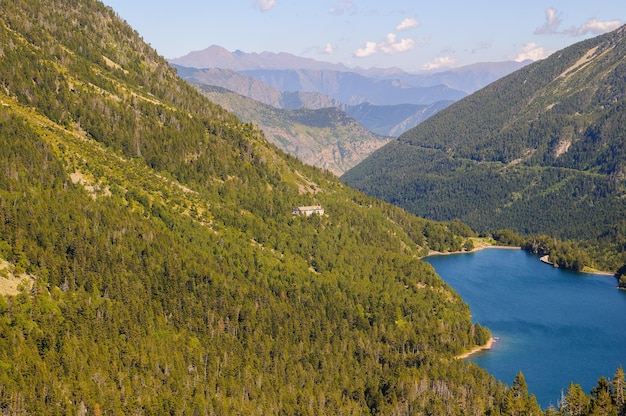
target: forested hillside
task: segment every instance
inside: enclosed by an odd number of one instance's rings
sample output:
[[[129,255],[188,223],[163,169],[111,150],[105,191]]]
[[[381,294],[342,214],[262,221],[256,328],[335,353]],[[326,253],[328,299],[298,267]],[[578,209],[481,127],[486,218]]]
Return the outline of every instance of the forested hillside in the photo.
[[[489,331],[471,322],[468,307],[418,256],[431,250],[460,250],[474,233],[460,222],[438,223],[417,218],[400,209],[347,188],[331,175],[305,165],[269,144],[259,131],[207,100],[185,82],[111,10],[94,0],[13,0],[0,7],[0,258],[10,265],[0,271],[0,279],[25,274],[33,278],[32,289],[23,284],[18,295],[0,295],[0,408],[3,414],[449,414],[455,415],[541,413],[521,374],[509,389],[478,368],[453,357],[486,341]],[[596,398],[608,394],[608,408],[623,410],[623,372],[609,388],[592,397],[581,395],[594,410],[607,403]],[[322,204],[324,216],[293,217],[293,206]]]
[[[371,195],[394,203],[416,214],[439,220],[460,219],[479,231],[508,228],[524,235],[545,234],[555,238],[583,241],[600,267],[615,271],[626,261],[626,222],[626,133],[624,129],[626,113],[626,28],[622,27],[614,32],[581,42],[556,53],[544,60],[529,65],[450,106],[375,153],[343,176],[347,183]]]
[[[0,296],[0,408],[3,414],[380,414],[423,412],[458,414],[481,413],[503,407],[507,389],[476,367],[454,359],[454,355],[485,342],[489,332],[471,323],[468,307],[417,255],[430,249],[459,250],[471,233],[466,227],[426,221],[348,189],[333,176],[307,166],[270,145],[257,130],[207,100],[185,82],[111,10],[93,0],[56,1],[19,0],[1,3],[0,25],[0,258],[9,262],[0,279],[24,273],[34,277],[32,290],[23,285],[19,296]],[[325,216],[295,217],[290,213],[295,205],[323,204]]]

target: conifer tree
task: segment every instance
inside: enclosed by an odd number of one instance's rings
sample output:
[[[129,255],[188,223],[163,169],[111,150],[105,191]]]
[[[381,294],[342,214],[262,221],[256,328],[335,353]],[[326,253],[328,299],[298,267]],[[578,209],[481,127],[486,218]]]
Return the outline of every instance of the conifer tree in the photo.
[[[564,416],[581,416],[586,415],[589,409],[590,400],[589,397],[585,395],[580,385],[571,382],[564,400],[561,404],[561,411]]]
[[[622,367],[623,366],[619,366],[611,382],[611,393],[612,401],[616,408],[619,415],[622,416],[626,415],[626,384],[624,371]]]
[[[538,404],[534,395],[529,395],[528,388],[525,378],[522,372],[519,372],[516,376],[512,387],[508,390],[503,402],[503,413],[507,415],[516,416],[534,416],[543,414]]]
[[[592,389],[591,411],[590,414],[597,416],[617,416],[617,411],[612,402],[612,400],[609,381],[605,377],[601,377],[598,381],[597,386]]]

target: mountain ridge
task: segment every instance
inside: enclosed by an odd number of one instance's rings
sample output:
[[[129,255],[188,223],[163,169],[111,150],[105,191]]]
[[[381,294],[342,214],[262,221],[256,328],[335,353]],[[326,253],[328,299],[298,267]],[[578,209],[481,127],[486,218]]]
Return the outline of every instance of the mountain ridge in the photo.
[[[203,50],[190,52],[186,55],[168,60],[171,64],[199,69],[217,68],[222,69],[230,69],[238,72],[260,70],[327,70],[337,72],[352,72],[367,77],[377,79],[397,79],[417,87],[428,87],[441,84],[467,93],[471,93],[497,79],[527,65],[530,61],[481,62],[455,68],[410,73],[396,67],[384,68],[372,68],[348,67],[343,64],[338,64],[306,58],[283,52],[279,53],[270,52],[254,53],[248,53],[241,51],[230,52],[224,48],[217,45],[212,45]],[[462,80],[467,77],[474,78],[466,82]]]
[[[367,70],[303,58],[285,53],[247,53],[240,51],[230,52],[215,44],[203,50],[192,52],[182,57],[171,59],[170,64],[177,68],[180,75],[191,82],[222,87],[265,104],[284,109],[336,107],[351,114],[362,124],[379,135],[396,137],[446,105],[486,85],[496,79],[529,63],[519,62],[479,63],[441,72],[432,71],[419,74],[409,74],[397,68],[372,68]],[[398,118],[398,114],[404,114],[403,119]]]
[[[253,77],[230,70],[213,68],[199,70],[173,65],[177,70],[179,75],[193,84],[220,87],[267,105],[280,109],[289,110],[304,108],[314,110],[331,107],[335,107],[353,117],[366,128],[379,135],[396,137],[403,132],[416,125],[431,115],[450,104],[453,101],[442,101],[424,105],[410,104],[400,104],[384,106],[378,106],[367,103],[363,103],[356,105],[347,105],[325,94],[314,92],[285,92],[269,85]],[[255,117],[251,114],[246,114],[246,120],[254,122]],[[217,95],[213,95],[213,99],[220,100]],[[235,107],[230,107],[231,111],[237,112]]]
[[[224,48],[217,45],[212,45],[203,50],[193,51],[181,57],[169,59],[170,63],[182,66],[200,69],[212,68],[227,69],[238,71],[263,68],[284,69],[299,69],[304,67],[311,68],[348,71],[350,70],[347,66],[340,64],[334,64],[329,62],[317,61],[313,59],[300,57],[287,53],[262,52],[260,53],[248,53],[238,50],[230,52]]]
[[[271,70],[259,69],[242,71],[243,74],[250,75],[280,90],[289,91],[319,92],[330,96],[345,104],[356,105],[366,102],[377,105],[415,104],[422,105],[444,100],[455,101],[465,96],[465,93],[442,84],[425,86],[414,86],[409,83],[395,78],[389,79],[385,78],[375,79],[352,72],[301,69],[293,70]]]
[[[626,212],[623,196],[626,189],[624,181],[624,136],[620,127],[624,118],[623,63],[626,47],[624,37],[626,30],[623,26],[614,32],[572,45],[544,60],[529,65],[495,82],[446,108],[378,151],[343,176],[344,180],[369,194],[394,202],[419,215],[441,219],[459,218],[478,229],[510,228],[523,234],[544,233],[563,238],[586,239],[611,246],[614,253],[622,253],[610,263],[612,269],[618,268],[624,251],[619,248],[623,226],[620,220]]]
[[[305,163],[330,171],[339,176],[358,163],[375,150],[388,142],[392,138],[379,136],[366,129],[345,113],[334,107],[329,107],[314,109],[301,108],[285,110],[262,104],[225,89],[208,85],[198,84],[196,86],[201,93],[235,114],[244,122],[253,123],[259,127],[269,141],[288,153],[297,157]]]
[[[259,102],[280,109],[297,109],[303,107],[310,109],[317,109],[331,107],[340,107],[343,103],[325,94],[314,92],[291,91],[287,92],[279,89],[253,77],[230,69],[209,68],[200,70],[181,66],[174,64],[174,67],[182,78],[194,83],[220,87]]]

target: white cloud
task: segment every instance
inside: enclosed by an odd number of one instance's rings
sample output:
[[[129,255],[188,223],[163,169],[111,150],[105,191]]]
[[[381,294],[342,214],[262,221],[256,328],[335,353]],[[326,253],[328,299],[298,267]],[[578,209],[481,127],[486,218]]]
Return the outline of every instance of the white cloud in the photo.
[[[563,30],[559,30],[559,27],[562,21],[558,15],[559,13],[555,8],[549,8],[545,10],[546,17],[546,21],[543,26],[537,28],[534,32],[534,34],[539,35],[563,34],[575,36],[583,36],[588,34],[597,35],[612,31],[620,27],[623,23],[622,21],[617,19],[606,21],[602,21],[596,18],[590,19],[578,27],[572,26],[571,28]]]
[[[414,49],[417,43],[414,39],[404,38],[397,40],[397,36],[393,33],[389,33],[384,40],[378,42],[368,41],[365,46],[354,51],[352,56],[359,58],[368,57],[378,52],[382,52],[388,55],[391,55],[408,51]]]
[[[362,58],[370,56],[374,54],[378,51],[378,46],[376,42],[373,42],[367,41],[365,47],[361,48],[358,49],[353,52],[353,56],[358,58]]]
[[[546,17],[546,21],[543,26],[540,27],[535,30],[534,34],[547,34],[558,33],[558,26],[560,25],[561,21],[557,14],[557,10],[553,8],[549,8],[545,10]]]
[[[396,30],[401,31],[416,27],[420,24],[419,23],[417,19],[413,18],[406,18],[396,26]]]
[[[535,43],[528,43],[522,47],[522,51],[514,59],[515,61],[520,62],[527,60],[537,61],[546,58],[553,53],[549,51]]]
[[[448,68],[452,67],[456,64],[456,60],[451,57],[448,56],[444,57],[439,57],[423,65],[421,69],[428,70],[433,70],[443,68]]]
[[[575,30],[575,34],[581,36],[588,34],[592,34],[597,35],[612,31],[616,29],[622,25],[622,22],[619,20],[601,21],[598,19],[594,18],[589,20]]]
[[[327,43],[324,47],[319,49],[318,52],[319,54],[328,55],[332,55],[334,52],[336,48],[336,46],[330,43]]]
[[[403,52],[414,49],[416,44],[414,40],[409,38],[404,38],[396,41],[396,35],[393,33],[389,33],[386,37],[386,39],[378,44],[378,48],[384,53],[389,55]]]
[[[270,10],[276,6],[277,4],[277,0],[254,0],[254,2],[255,6],[259,7],[262,12],[265,12]]]

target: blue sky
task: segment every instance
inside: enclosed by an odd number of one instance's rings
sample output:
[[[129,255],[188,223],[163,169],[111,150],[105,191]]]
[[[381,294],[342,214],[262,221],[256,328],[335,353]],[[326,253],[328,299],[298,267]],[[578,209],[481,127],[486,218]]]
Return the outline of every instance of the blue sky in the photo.
[[[344,64],[351,67],[398,67],[410,72],[451,68],[474,63],[544,58],[553,52],[584,39],[612,30],[626,23],[626,7],[623,0],[488,1],[392,0],[104,0],[162,55],[168,58],[180,57],[192,51],[204,49],[213,44],[221,46],[230,51],[239,50],[246,52],[285,52],[314,59]]]

